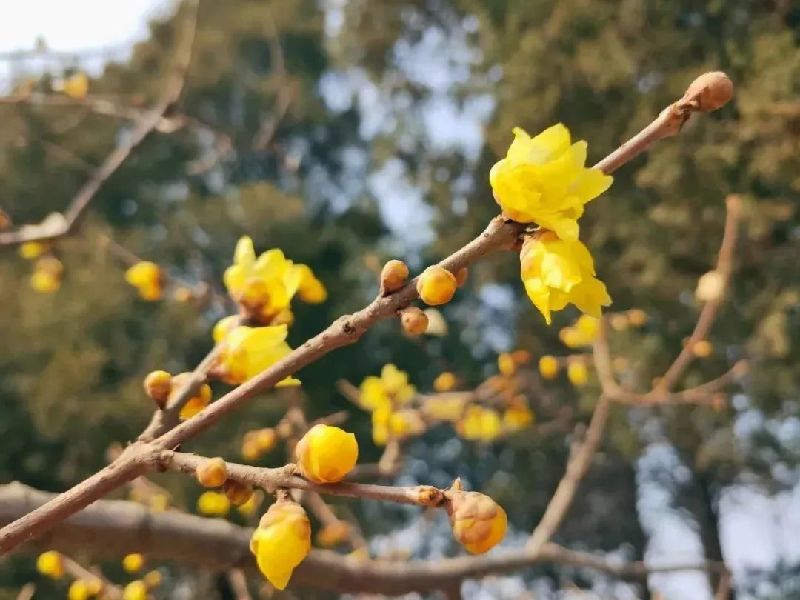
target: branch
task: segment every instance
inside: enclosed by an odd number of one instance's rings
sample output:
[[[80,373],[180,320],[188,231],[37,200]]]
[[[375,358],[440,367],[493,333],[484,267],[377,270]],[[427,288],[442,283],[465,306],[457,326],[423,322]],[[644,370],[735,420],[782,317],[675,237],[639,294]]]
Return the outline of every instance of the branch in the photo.
[[[210,519],[172,511],[154,513],[132,501],[102,500],[60,523],[37,542],[36,547],[25,547],[29,551],[45,548],[68,552],[79,550],[100,561],[134,552],[143,552],[151,560],[171,561],[221,573],[236,568],[255,574],[257,570],[249,550],[250,530],[220,519]],[[313,549],[293,574],[292,584],[343,593],[401,594],[445,589],[466,578],[480,578],[488,575],[512,572],[541,563],[553,563],[594,570],[625,579],[639,579],[649,574],[693,570],[727,572],[719,562],[705,562],[651,565],[641,562],[623,562],[607,559],[603,555],[572,551],[553,544],[546,544],[537,553],[529,548],[494,551],[487,555],[467,556],[429,561],[397,561],[353,560],[330,551]],[[19,484],[0,486],[0,525],[41,505],[54,496]]]
[[[40,224],[23,226],[17,230],[9,232],[0,232],[0,246],[17,245],[26,242],[51,240],[68,235],[74,231],[92,201],[102,186],[119,168],[131,154],[158,126],[167,110],[178,100],[183,88],[192,53],[197,23],[197,12],[199,0],[189,0],[190,12],[183,45],[178,49],[175,69],[167,84],[162,97],[153,109],[143,114],[136,124],[128,139],[112,151],[93,175],[79,190],[63,214],[55,213],[58,217],[50,217]]]

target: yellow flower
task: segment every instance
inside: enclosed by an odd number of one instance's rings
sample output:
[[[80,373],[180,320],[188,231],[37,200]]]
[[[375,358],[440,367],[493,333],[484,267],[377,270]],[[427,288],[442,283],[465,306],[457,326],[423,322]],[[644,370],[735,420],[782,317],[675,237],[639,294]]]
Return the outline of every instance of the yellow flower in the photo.
[[[90,586],[85,580],[77,579],[72,582],[68,589],[67,596],[68,600],[87,600],[92,596]]]
[[[143,382],[143,386],[146,393],[160,408],[164,408],[172,390],[172,377],[170,373],[162,370],[155,370],[147,374]]]
[[[514,359],[510,353],[501,353],[498,357],[497,361],[499,370],[502,374],[506,376],[510,376],[514,374],[516,370],[516,363]]]
[[[401,439],[422,433],[425,429],[425,424],[416,410],[400,410],[391,414],[388,421],[388,430],[394,439]]]
[[[581,361],[573,361],[568,364],[567,371],[567,377],[572,384],[576,386],[584,386],[588,381],[588,370],[585,364]]]
[[[456,376],[451,372],[443,372],[438,376],[437,376],[433,383],[434,390],[439,393],[451,391],[456,386]]]
[[[502,423],[500,417],[494,410],[475,405],[472,405],[467,408],[462,418],[456,425],[457,431],[461,437],[468,440],[489,442],[495,440],[502,432]]]
[[[144,564],[144,557],[139,553],[132,553],[125,556],[122,561],[122,566],[124,570],[128,573],[135,573],[141,570]]]
[[[219,343],[223,341],[230,332],[239,324],[240,318],[235,315],[229,315],[217,321],[212,331],[212,337],[215,343]]]
[[[64,573],[63,561],[61,555],[55,551],[48,551],[39,555],[36,565],[37,569],[41,574],[54,579],[59,579]]]
[[[271,249],[256,257],[252,239],[246,236],[240,239],[236,247],[233,264],[224,272],[224,283],[231,297],[247,309],[251,316],[256,317],[263,323],[270,323],[273,318],[289,307],[292,298],[299,292],[303,300],[310,302],[321,302],[325,300],[327,293],[324,286],[313,274],[310,268],[306,265],[295,264],[286,258],[280,249]]]
[[[64,80],[60,87],[64,94],[75,99],[82,99],[86,97],[89,87],[89,80],[86,74],[82,72],[77,72]]]
[[[208,384],[203,383],[191,398],[184,404],[179,413],[179,420],[185,420],[194,416],[202,410],[210,403],[212,395],[211,389]],[[167,402],[168,405],[180,392],[192,376],[191,372],[186,372],[173,376],[171,384],[171,390]]]
[[[318,424],[308,430],[295,447],[297,463],[301,473],[308,479],[317,483],[332,483],[340,481],[351,471],[357,462],[358,454],[358,444],[354,435],[345,431],[338,427]]]
[[[695,356],[699,358],[706,358],[710,356],[713,352],[713,347],[712,343],[707,340],[698,340],[692,347],[692,351]]]
[[[455,276],[449,271],[438,265],[434,265],[426,269],[419,277],[416,285],[419,296],[427,305],[440,305],[445,304],[451,300],[455,293],[457,288],[457,281]]]
[[[502,540],[507,530],[507,517],[505,511],[492,498],[478,492],[466,492],[459,490],[450,490],[451,504],[447,507],[453,531],[454,536],[471,554],[481,554],[486,552]]]
[[[227,384],[240,384],[254,377],[290,353],[291,349],[285,341],[288,330],[286,324],[277,326],[255,327],[239,326],[234,329],[226,336],[218,364],[220,376]],[[289,377],[277,383],[277,387],[299,385],[299,380]]]
[[[534,419],[534,416],[532,412],[527,406],[521,405],[507,407],[503,415],[503,424],[507,430],[515,431],[523,429],[532,423]]]
[[[18,252],[21,257],[27,260],[32,260],[38,258],[48,250],[50,246],[47,242],[32,241],[21,243]]]
[[[140,261],[129,268],[125,273],[125,278],[128,283],[137,288],[141,298],[148,301],[160,300],[162,292],[163,275],[159,266],[153,262],[147,261]]]
[[[558,361],[554,356],[546,355],[539,358],[539,372],[544,379],[553,379],[557,376],[559,369],[559,365]]]
[[[370,376],[363,380],[360,387],[360,405],[368,410],[374,410],[381,407],[403,405],[412,400],[416,394],[416,388],[409,383],[408,374],[392,364],[386,364],[382,369],[380,377]]]
[[[574,326],[577,331],[582,335],[587,345],[592,343],[596,339],[599,332],[600,323],[598,318],[584,314],[579,317]]]
[[[289,500],[281,499],[271,506],[261,520],[251,539],[250,548],[262,573],[275,588],[283,591],[288,583],[293,571],[304,559],[310,551],[311,543],[311,528],[307,515],[301,506]]]
[[[151,570],[145,574],[143,580],[148,589],[152,589],[160,586],[162,582],[162,577],[161,573],[157,570]]]
[[[135,580],[126,585],[123,591],[123,600],[147,600],[148,596],[148,588],[144,581],[139,580]]]
[[[37,269],[32,274],[30,280],[31,287],[36,291],[40,293],[54,293],[59,289],[61,281],[59,277],[49,272]]]
[[[230,509],[230,502],[226,495],[222,493],[211,491],[206,491],[198,497],[197,506],[197,511],[204,515],[215,517],[223,517],[227,515]]]
[[[495,198],[505,215],[514,220],[523,223],[533,222],[556,233],[562,240],[577,240],[579,232],[577,221],[584,211],[584,205],[608,189],[614,179],[595,169],[585,168],[587,145],[584,140],[572,144],[569,130],[562,124],[556,124],[532,138],[521,128],[514,128],[515,139],[510,146],[506,157],[495,164],[490,171],[490,181]]]
[[[436,397],[426,400],[422,407],[424,414],[429,418],[442,421],[450,421],[454,422],[460,419],[464,411],[464,407],[469,397],[468,393],[463,395],[459,394],[450,394],[446,397]]]
[[[257,493],[253,492],[247,501],[237,507],[237,510],[243,515],[247,517],[252,516],[256,511],[260,505],[261,501],[261,497]]]
[[[583,312],[595,317],[600,317],[601,307],[609,305],[611,301],[604,284],[595,277],[593,260],[587,248],[579,240],[569,241],[559,239],[550,231],[528,239],[524,244],[521,254],[521,275],[527,293],[532,302],[543,315],[547,323],[551,324],[551,311],[563,310],[570,302]]]

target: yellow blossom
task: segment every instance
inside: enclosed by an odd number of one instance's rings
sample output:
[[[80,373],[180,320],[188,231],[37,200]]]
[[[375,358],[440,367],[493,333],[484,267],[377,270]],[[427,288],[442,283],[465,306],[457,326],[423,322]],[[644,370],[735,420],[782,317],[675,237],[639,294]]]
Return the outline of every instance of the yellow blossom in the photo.
[[[191,418],[202,410],[210,403],[212,394],[210,386],[203,382],[192,397],[184,404],[179,413],[180,420],[185,420]],[[171,383],[171,390],[168,398],[167,405],[175,399],[192,377],[191,372],[185,372],[174,376]]]
[[[125,571],[129,573],[135,573],[141,570],[144,564],[144,557],[139,553],[132,553],[125,556],[122,561],[122,566]]]
[[[86,97],[89,87],[89,80],[86,74],[82,72],[77,72],[72,75],[61,82],[60,89],[66,95],[75,99],[82,99]]]
[[[587,248],[579,241],[569,241],[558,239],[551,231],[530,238],[524,243],[521,255],[521,274],[528,296],[536,307],[543,315],[547,323],[551,323],[551,311],[563,310],[570,302],[575,305],[583,312],[598,318],[601,313],[601,307],[609,305],[611,301],[604,284],[595,277],[593,260]]]
[[[152,589],[160,586],[162,582],[162,577],[161,573],[157,570],[151,570],[145,574],[143,580],[148,589]]]
[[[300,273],[300,281],[298,289],[298,294],[301,300],[308,303],[318,304],[324,302],[327,298],[327,290],[323,283],[316,277],[308,265],[300,264],[296,266]]]
[[[451,501],[448,510],[454,536],[471,554],[481,554],[486,552],[502,540],[507,530],[507,517],[505,511],[492,498],[478,492],[465,492],[458,489],[450,491]]]
[[[160,300],[162,294],[163,274],[159,266],[151,261],[140,261],[129,268],[125,273],[125,278],[128,283],[137,288],[141,298],[148,301]]]
[[[446,371],[437,376],[433,383],[434,390],[439,393],[451,391],[455,386],[457,381],[455,375],[451,372]]]
[[[64,567],[61,554],[55,551],[46,551],[38,556],[36,565],[37,569],[40,573],[53,579],[59,579],[64,573]]]
[[[456,424],[456,428],[460,436],[468,440],[489,442],[495,440],[502,432],[502,422],[499,415],[494,410],[475,405],[467,407],[467,408],[461,420]]]
[[[370,376],[363,380],[360,387],[360,405],[369,411],[384,406],[396,406],[405,404],[412,400],[416,394],[416,388],[409,383],[408,374],[392,364],[386,364],[382,369],[380,377]]]
[[[68,600],[88,600],[93,595],[89,583],[81,579],[76,579],[69,585],[67,596]]]
[[[346,432],[339,427],[317,424],[308,431],[297,444],[295,448],[297,463],[301,473],[308,479],[317,483],[331,483],[341,481],[355,466],[358,456],[358,444],[353,434]]]
[[[707,340],[700,340],[695,343],[692,347],[692,351],[694,355],[700,358],[705,358],[711,355],[713,351],[713,345]]]
[[[123,600],[148,600],[148,589],[146,583],[141,580],[135,580],[126,585],[123,591]]]
[[[515,139],[510,146],[506,157],[495,164],[490,171],[490,182],[496,200],[507,217],[522,223],[535,223],[556,233],[560,239],[575,241],[578,237],[579,229],[577,222],[584,212],[584,205],[604,192],[614,180],[597,169],[585,168],[587,145],[585,141],[571,142],[570,131],[562,124],[556,124],[532,138],[521,128],[514,128]]]
[[[54,293],[59,289],[61,281],[59,277],[49,272],[37,269],[32,274],[30,278],[30,286],[36,291],[40,293]]]
[[[526,405],[515,405],[507,408],[503,414],[503,424],[505,428],[511,431],[515,431],[523,429],[531,424],[534,420],[534,416],[531,410]]]
[[[147,394],[159,407],[163,409],[172,390],[172,377],[170,373],[162,370],[156,370],[149,373],[145,378],[143,382],[143,386]]]
[[[219,320],[214,326],[212,332],[212,337],[215,343],[219,343],[223,341],[228,334],[239,325],[240,319],[237,315],[229,315]]]
[[[49,249],[49,245],[43,242],[33,241],[21,243],[18,252],[21,257],[27,260],[32,260],[39,257]]]
[[[559,365],[558,361],[554,356],[546,355],[539,358],[539,372],[544,379],[553,379],[557,376],[559,369]]]
[[[588,370],[585,364],[581,361],[571,361],[567,367],[567,377],[572,384],[576,386],[584,386],[588,381]]]
[[[513,357],[510,353],[501,353],[498,357],[497,362],[500,373],[506,376],[510,376],[514,374],[516,370],[516,363]]]
[[[311,545],[311,529],[309,520],[303,508],[294,502],[283,499],[273,504],[262,518],[251,539],[250,547],[260,571],[275,588],[283,591],[288,583],[293,571],[309,553]]]
[[[218,364],[219,373],[224,382],[231,384],[240,384],[254,377],[290,353],[291,349],[285,341],[288,329],[286,325],[258,327],[239,326],[234,329],[226,336]],[[297,379],[289,377],[277,383],[277,387],[296,385],[300,383]]]
[[[226,495],[222,493],[211,491],[206,491],[198,497],[197,506],[197,511],[204,515],[215,517],[223,517],[227,515],[230,509],[230,502]]]
[[[429,399],[423,404],[422,409],[425,415],[431,419],[454,422],[460,419],[464,411],[464,407],[469,397],[469,394],[450,394],[445,397],[434,397]]]

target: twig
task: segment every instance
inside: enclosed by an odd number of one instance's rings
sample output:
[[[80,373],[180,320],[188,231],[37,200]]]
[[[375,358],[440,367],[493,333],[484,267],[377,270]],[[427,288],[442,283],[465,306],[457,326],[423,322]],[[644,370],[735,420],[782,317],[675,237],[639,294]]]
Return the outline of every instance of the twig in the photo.
[[[61,558],[65,571],[70,574],[73,578],[86,581],[99,580],[102,585],[102,593],[101,597],[116,600],[123,598],[122,590],[115,584],[109,580],[100,573],[86,568],[69,556],[62,554]]]
[[[227,571],[226,576],[233,592],[235,600],[253,600],[248,588],[246,577],[242,569],[237,568]]]
[[[16,600],[31,600],[36,592],[36,588],[35,584],[31,583],[26,583],[20,590],[17,595]]]
[[[137,123],[126,142],[116,147],[107,157],[91,178],[82,186],[59,219],[48,219],[37,225],[28,225],[11,232],[0,232],[0,246],[21,244],[25,242],[50,240],[67,235],[73,232],[99,190],[133,152],[155,129],[165,113],[179,98],[183,88],[192,53],[197,23],[197,13],[199,0],[191,0],[187,3],[191,9],[184,43],[179,49],[175,69],[167,84],[162,97],[153,109],[144,114]]]

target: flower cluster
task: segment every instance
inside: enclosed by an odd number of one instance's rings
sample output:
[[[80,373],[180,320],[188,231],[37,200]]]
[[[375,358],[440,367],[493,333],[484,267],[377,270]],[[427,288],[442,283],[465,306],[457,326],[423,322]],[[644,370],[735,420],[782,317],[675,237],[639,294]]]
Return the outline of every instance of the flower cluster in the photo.
[[[596,279],[592,257],[579,238],[578,219],[582,216],[585,204],[603,193],[612,184],[612,178],[595,169],[585,168],[587,145],[585,141],[572,142],[568,128],[558,123],[532,138],[520,128],[514,128],[515,137],[505,157],[493,166],[490,173],[490,183],[496,200],[507,217],[518,222],[536,224],[541,228],[526,240],[521,253],[521,276],[530,299],[550,324],[551,312],[561,310],[571,303],[590,315],[599,316],[601,307],[610,304],[610,299],[603,283]]]
[[[415,410],[407,409],[416,395],[416,389],[409,381],[408,375],[392,364],[386,364],[382,369],[380,377],[370,376],[363,380],[359,389],[359,405],[372,413],[373,439],[376,444],[385,445],[389,439],[400,439],[420,433],[424,428],[424,424]]]
[[[42,242],[24,242],[19,249],[19,254],[26,260],[34,261],[34,268],[30,278],[30,285],[37,292],[48,294],[56,292],[60,287],[64,268],[63,264],[56,256],[52,254],[50,244]]]
[[[213,373],[227,384],[238,385],[254,377],[291,352],[286,340],[288,329],[286,324],[272,326],[254,327],[239,325],[232,328],[226,333],[221,331],[219,322],[214,331],[215,336],[220,336],[221,352]],[[276,387],[299,385],[299,380],[289,377],[278,383]]]

